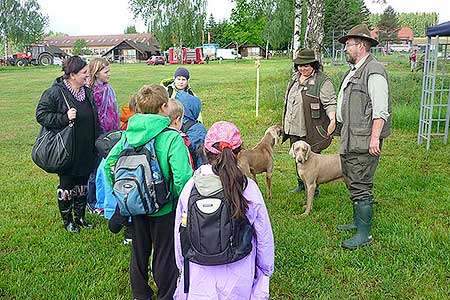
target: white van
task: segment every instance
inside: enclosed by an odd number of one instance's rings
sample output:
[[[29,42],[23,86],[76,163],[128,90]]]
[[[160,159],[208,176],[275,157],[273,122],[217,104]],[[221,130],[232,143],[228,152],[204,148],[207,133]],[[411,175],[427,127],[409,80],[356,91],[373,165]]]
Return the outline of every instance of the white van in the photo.
[[[216,52],[216,58],[220,60],[233,59],[237,59],[241,58],[241,55],[236,52],[236,49],[222,49],[218,48]]]

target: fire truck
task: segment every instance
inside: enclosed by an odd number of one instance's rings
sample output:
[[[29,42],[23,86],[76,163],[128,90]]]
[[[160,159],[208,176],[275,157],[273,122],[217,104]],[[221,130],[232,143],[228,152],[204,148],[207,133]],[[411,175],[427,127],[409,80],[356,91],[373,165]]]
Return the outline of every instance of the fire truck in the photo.
[[[171,47],[169,49],[168,62],[171,64],[201,64],[205,61],[204,60],[202,49],[201,47],[197,47],[193,49],[184,47]]]

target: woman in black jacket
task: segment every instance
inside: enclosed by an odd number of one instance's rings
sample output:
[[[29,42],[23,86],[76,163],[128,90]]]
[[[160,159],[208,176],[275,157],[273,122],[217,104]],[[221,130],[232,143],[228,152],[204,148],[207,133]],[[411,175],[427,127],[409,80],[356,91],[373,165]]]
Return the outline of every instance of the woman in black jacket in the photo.
[[[73,166],[69,169],[59,174],[59,185],[57,190],[58,204],[65,229],[70,232],[79,233],[80,227],[87,228],[94,227],[85,220],[85,210],[87,202],[87,183],[90,172],[95,168],[96,152],[94,143],[100,132],[100,128],[93,96],[92,90],[86,86],[88,77],[88,70],[85,62],[78,56],[69,57],[64,63],[63,68],[64,75],[56,79],[52,86],[43,93],[36,110],[36,119],[43,126],[49,128],[63,128],[73,122],[75,139],[73,145],[74,149]],[[72,208],[74,212],[74,218],[72,214]],[[68,102],[70,109],[66,106]]]

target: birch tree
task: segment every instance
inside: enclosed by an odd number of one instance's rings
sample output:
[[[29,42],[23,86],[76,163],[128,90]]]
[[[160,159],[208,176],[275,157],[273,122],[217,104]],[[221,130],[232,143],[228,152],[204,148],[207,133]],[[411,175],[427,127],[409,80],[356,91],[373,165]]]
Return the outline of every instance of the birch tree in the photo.
[[[302,4],[303,6],[302,0],[295,0],[295,8],[294,25],[293,46],[293,58],[295,58],[297,50],[300,48],[301,44],[301,35],[302,15]]]
[[[307,22],[305,34],[305,47],[315,50],[314,51],[317,59],[321,60],[321,56],[323,44],[324,34],[323,24],[324,16],[324,0],[307,0]]]

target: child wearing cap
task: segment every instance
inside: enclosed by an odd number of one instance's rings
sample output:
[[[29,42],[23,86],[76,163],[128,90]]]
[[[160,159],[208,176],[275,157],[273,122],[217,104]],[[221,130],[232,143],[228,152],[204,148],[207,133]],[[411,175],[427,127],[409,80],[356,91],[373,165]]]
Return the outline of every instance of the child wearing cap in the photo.
[[[267,210],[261,193],[255,182],[251,179],[246,177],[239,169],[237,155],[240,151],[242,142],[239,129],[233,124],[226,122],[216,122],[207,132],[204,145],[208,162],[195,171],[193,176],[186,184],[181,194],[176,211],[175,224],[175,256],[180,275],[174,298],[178,300],[213,299],[269,299],[269,279],[274,270],[274,243],[272,230]],[[186,269],[180,237],[180,227],[190,223],[188,208],[189,198],[194,187],[202,197],[213,197],[222,189],[226,200],[229,201],[233,218],[240,219],[246,217],[253,229],[253,235],[251,239],[252,249],[250,253],[241,259],[231,263],[220,265],[202,265],[191,262],[187,262],[188,275],[184,274]],[[184,279],[189,277],[187,293]]]
[[[193,96],[197,97],[189,85],[190,75],[189,71],[183,67],[178,67],[175,72],[173,78],[160,81],[161,83],[166,89],[170,98],[181,100],[176,96],[181,90]],[[202,122],[201,112],[200,112],[197,120]]]
[[[165,130],[171,122],[167,116],[168,95],[165,89],[158,85],[144,85],[137,93],[137,113],[129,119],[127,129],[122,135],[121,139],[110,152],[106,159],[105,168],[105,173],[108,182],[112,187],[112,177],[111,173],[126,142],[134,147],[142,146],[155,137],[154,145],[157,158],[162,172],[165,179],[170,182],[170,192],[173,200],[161,207],[158,212],[150,215],[139,215],[130,217],[134,232],[133,237],[130,266],[130,281],[133,298],[138,299],[151,299],[154,293],[148,283],[149,277],[149,264],[151,260],[153,278],[158,290],[157,299],[172,299],[175,290],[178,272],[174,257],[174,212],[178,198],[185,184],[193,174],[189,161],[186,147],[181,136],[175,130]]]

